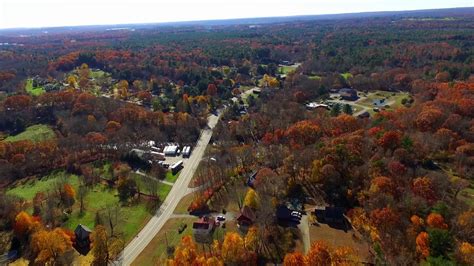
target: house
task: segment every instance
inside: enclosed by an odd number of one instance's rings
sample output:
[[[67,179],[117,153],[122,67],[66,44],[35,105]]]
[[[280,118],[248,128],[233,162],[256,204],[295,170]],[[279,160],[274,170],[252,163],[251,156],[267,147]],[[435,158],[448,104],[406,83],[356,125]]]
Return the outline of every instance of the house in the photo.
[[[282,226],[287,226],[296,227],[300,222],[301,218],[301,214],[296,211],[289,209],[287,206],[283,205],[279,205],[276,210],[276,216],[278,224]]]
[[[255,223],[256,219],[256,215],[253,209],[247,206],[244,206],[241,210],[239,215],[236,219],[239,227],[248,227]]]
[[[201,242],[207,242],[211,240],[212,240],[212,234],[216,226],[215,220],[211,217],[207,216],[202,216],[199,220],[194,222],[192,228],[193,234],[196,241]]]
[[[90,246],[91,242],[89,237],[92,231],[88,227],[81,224],[79,224],[74,231],[75,235],[75,242],[74,246],[77,251],[81,254],[83,255],[87,255],[90,250]]]
[[[358,99],[357,91],[353,89],[349,88],[343,88],[339,90],[339,93],[341,97],[343,100],[354,101]]]
[[[315,214],[317,218],[318,221],[324,223],[339,224],[343,224],[345,223],[344,210],[343,208],[337,207],[321,207],[315,209]]]

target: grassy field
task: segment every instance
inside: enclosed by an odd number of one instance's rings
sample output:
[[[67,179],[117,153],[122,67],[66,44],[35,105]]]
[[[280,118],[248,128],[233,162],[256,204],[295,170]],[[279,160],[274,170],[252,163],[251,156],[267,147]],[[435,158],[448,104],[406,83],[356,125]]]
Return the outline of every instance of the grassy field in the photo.
[[[97,212],[105,209],[107,205],[119,204],[119,199],[117,195],[117,191],[114,189],[110,189],[102,185],[98,185],[88,192],[85,198],[85,213],[80,216],[79,209],[79,202],[77,201],[74,206],[72,213],[64,226],[72,230],[80,223],[94,229],[95,224],[95,217]],[[129,242],[141,229],[151,217],[151,215],[143,203],[129,206],[120,206],[120,219],[116,230],[121,233],[125,241]]]
[[[296,70],[296,67],[294,66],[280,66],[278,69],[278,73],[285,74],[287,74]]]
[[[147,185],[149,181],[147,180],[151,177],[147,177],[133,173],[132,175],[136,182],[142,192],[148,193],[147,186],[149,185]],[[164,200],[169,193],[172,187],[172,186],[165,184],[160,182],[158,185],[158,194],[160,198],[160,199]],[[154,180],[154,182],[159,182],[158,180]]]
[[[91,70],[90,73],[90,77],[96,79],[101,78],[108,74],[108,73],[105,72],[101,70]]]
[[[471,184],[471,187],[467,188],[463,190],[459,193],[458,198],[462,200],[468,204],[471,208],[474,208],[474,185]]]
[[[311,80],[321,80],[321,77],[316,75],[311,75],[313,76],[309,76],[307,77]]]
[[[183,197],[178,204],[174,211],[175,214],[188,214],[188,208],[194,199],[196,195],[194,192]]]
[[[76,195],[76,201],[72,208],[72,212],[69,217],[69,219],[65,222],[64,227],[74,230],[79,223],[87,226],[92,229],[95,225],[95,217],[97,212],[102,210],[108,205],[120,204],[116,189],[110,189],[104,185],[99,184],[87,192],[84,202],[85,210],[84,214],[80,215],[79,210],[80,206]],[[73,186],[77,193],[78,190],[80,177],[62,172],[57,172],[38,180],[29,180],[6,191],[7,194],[21,197],[31,202],[37,192],[44,192],[51,191],[55,186],[62,179]],[[143,203],[127,206],[120,206],[120,215],[121,219],[117,227],[117,231],[121,233],[126,242],[130,241],[141,229],[152,216]],[[165,197],[169,192],[171,186],[161,184],[160,196]]]
[[[25,87],[26,92],[33,96],[38,96],[46,92],[43,87],[33,87],[33,80],[31,79],[27,79]]]
[[[180,173],[174,174],[170,171],[169,170],[166,174],[166,176],[164,180],[168,182],[174,183],[177,179],[178,178]]]
[[[36,193],[40,192],[44,192],[51,191],[60,180],[63,179],[74,187],[78,187],[79,183],[79,176],[67,174],[63,172],[57,172],[44,177],[39,180],[35,179],[31,179],[10,189],[6,191],[6,194],[13,195],[20,197],[30,202],[34,197]]]
[[[348,79],[353,77],[353,75],[351,73],[347,72],[346,73],[342,73],[341,75],[345,80],[349,80]]]
[[[333,228],[325,224],[318,223],[317,225],[309,225],[309,231],[311,244],[312,243],[319,240],[324,240],[331,245],[335,247],[346,246],[352,248],[360,258],[364,261],[369,258],[369,247],[367,243],[362,240],[357,239],[354,235],[358,234],[352,230],[349,230],[346,232],[342,230]]]
[[[55,138],[55,134],[53,130],[48,126],[47,125],[37,124],[39,125],[34,125],[27,128],[26,129],[25,131],[18,134],[14,136],[10,136],[5,139],[5,141],[13,142],[23,140],[30,140],[35,142],[39,142],[45,140]]]
[[[163,260],[167,258],[166,245],[166,241],[171,246],[176,246],[180,241],[183,236],[192,234],[192,222],[196,220],[195,218],[172,218],[168,220],[160,231],[152,240],[148,245],[136,259],[132,264],[133,265],[147,266],[150,265],[160,265]],[[185,230],[179,235],[178,229],[182,224],[186,224],[187,226]]]
[[[372,108],[374,107],[373,102],[374,100],[381,99],[387,99],[384,101],[388,104],[391,103],[389,108],[398,108],[403,106],[401,102],[405,98],[409,98],[409,93],[403,92],[398,92],[378,91],[374,91],[376,92],[371,92],[367,94],[367,98],[359,101],[356,103]]]

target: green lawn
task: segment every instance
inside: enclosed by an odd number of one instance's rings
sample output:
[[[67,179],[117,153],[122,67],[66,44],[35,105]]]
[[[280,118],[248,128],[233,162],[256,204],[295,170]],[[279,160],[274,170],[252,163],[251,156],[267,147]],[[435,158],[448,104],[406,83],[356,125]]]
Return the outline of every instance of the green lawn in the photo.
[[[68,219],[63,226],[72,230],[74,230],[78,224],[83,224],[93,229],[95,225],[95,217],[97,212],[102,210],[108,205],[118,204],[119,200],[116,189],[109,189],[106,185],[99,184],[88,191],[85,197],[85,213],[81,216],[79,212],[80,204],[76,194],[76,201],[72,208],[72,212]],[[21,197],[31,202],[37,192],[45,192],[53,190],[56,183],[63,178],[78,192],[79,182],[80,177],[62,172],[57,172],[38,180],[30,180],[16,186],[6,191],[7,194]],[[120,216],[121,218],[117,227],[117,232],[121,233],[125,241],[128,242],[135,236],[152,216],[144,204],[140,203],[129,206],[120,206]],[[166,197],[172,187],[161,183],[160,186],[160,196]]]
[[[39,142],[45,140],[55,138],[55,134],[53,130],[48,126],[47,125],[37,124],[39,125],[34,125],[27,128],[26,129],[25,131],[14,136],[10,136],[5,139],[5,141],[13,142],[23,140],[30,140],[35,142]]]
[[[137,183],[138,186],[142,192],[147,193],[148,193],[147,186],[149,177],[142,176],[135,173],[132,173],[132,177],[134,178]],[[157,180],[155,180],[155,182],[159,182],[158,187],[158,195],[160,199],[164,200],[170,191],[172,187],[172,186],[162,183]]]
[[[101,78],[107,75],[108,73],[105,72],[101,70],[91,70],[90,73],[90,77],[96,79]]]
[[[173,174],[171,171],[167,171],[166,176],[164,180],[168,182],[174,183],[177,179],[178,178],[180,173],[178,172],[177,174]]]
[[[296,70],[296,67],[294,66],[280,66],[278,69],[278,73],[287,74]]]
[[[38,192],[45,192],[50,191],[54,189],[56,183],[62,178],[68,183],[72,185],[73,187],[77,188],[79,184],[79,180],[78,176],[65,173],[66,172],[57,172],[44,177],[39,180],[33,179],[29,180],[22,184],[17,185],[13,188],[7,190],[5,194],[14,195],[20,197],[30,202]]]
[[[345,80],[349,80],[348,79],[353,77],[353,75],[351,73],[347,72],[346,73],[342,73],[341,75]]]
[[[147,266],[150,265],[162,265],[163,260],[167,258],[166,249],[167,249],[166,242],[170,246],[176,247],[180,242],[183,236],[192,234],[192,224],[197,218],[171,218],[165,223],[163,227],[160,231],[152,240],[141,253],[132,264],[133,265]],[[187,226],[185,230],[181,234],[177,231],[182,224],[186,224]]]
[[[64,226],[72,230],[79,224],[85,225],[92,229],[95,225],[95,217],[97,212],[105,209],[107,205],[119,204],[119,200],[116,189],[110,189],[102,185],[98,185],[88,192],[85,198],[85,213],[81,216],[79,212],[79,203],[77,200],[73,208],[73,212],[67,221]],[[141,229],[151,217],[151,215],[144,204],[136,204],[129,206],[120,206],[120,219],[116,230],[121,233],[125,242],[129,242]]]
[[[46,92],[43,87],[33,87],[33,80],[31,79],[27,79],[25,87],[26,92],[33,96],[38,96]]]
[[[467,188],[463,190],[459,193],[458,198],[464,201],[465,202],[472,208],[474,207],[474,185],[471,184],[471,187]]]
[[[393,102],[395,102],[389,106],[392,108],[398,108],[403,106],[401,102],[403,98],[409,98],[409,93],[403,92],[398,92],[378,91],[374,91],[376,92],[371,92],[367,94],[367,98],[363,100],[357,102],[357,104],[360,104],[368,107],[373,108],[373,101],[377,99],[381,99],[385,98],[387,103]]]

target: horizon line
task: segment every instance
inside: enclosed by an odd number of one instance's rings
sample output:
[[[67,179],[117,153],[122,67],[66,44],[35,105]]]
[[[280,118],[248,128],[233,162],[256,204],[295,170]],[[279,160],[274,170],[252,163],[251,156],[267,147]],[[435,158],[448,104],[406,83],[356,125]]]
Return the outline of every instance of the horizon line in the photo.
[[[54,29],[65,28],[96,27],[115,26],[138,25],[183,24],[197,24],[205,22],[209,22],[230,21],[234,20],[269,19],[287,18],[314,17],[332,16],[358,14],[379,14],[412,12],[423,11],[449,10],[462,9],[474,9],[474,6],[460,6],[456,7],[416,9],[390,10],[367,11],[355,12],[328,13],[312,14],[300,14],[284,16],[273,16],[251,17],[237,17],[227,18],[205,19],[167,21],[145,22],[129,22],[119,23],[87,24],[66,25],[54,26],[38,26],[12,27],[0,28],[0,31],[9,30],[23,30]]]

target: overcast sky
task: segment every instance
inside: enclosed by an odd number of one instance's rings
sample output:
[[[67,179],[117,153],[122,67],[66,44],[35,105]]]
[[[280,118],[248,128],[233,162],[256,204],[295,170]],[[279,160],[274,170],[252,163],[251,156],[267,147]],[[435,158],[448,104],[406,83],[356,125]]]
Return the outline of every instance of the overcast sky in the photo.
[[[160,22],[238,18],[323,14],[347,13],[370,11],[408,10],[474,6],[474,0],[339,0],[71,0],[0,0],[0,28],[84,25],[111,24]]]

